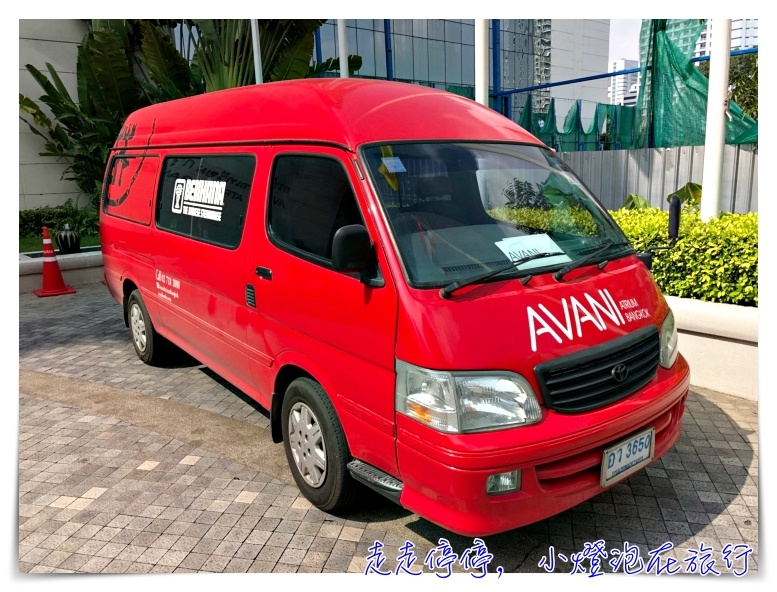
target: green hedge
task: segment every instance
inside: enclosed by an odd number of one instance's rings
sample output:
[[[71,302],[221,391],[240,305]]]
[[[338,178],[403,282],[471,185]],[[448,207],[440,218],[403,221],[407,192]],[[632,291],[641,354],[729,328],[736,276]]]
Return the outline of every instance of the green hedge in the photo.
[[[758,306],[758,213],[740,214],[725,214],[706,223],[702,222],[698,213],[686,212],[682,215],[679,239],[671,250],[654,252],[652,273],[665,295],[748,306]],[[667,244],[668,212],[650,208],[629,210],[623,209],[610,212],[636,249],[640,251],[649,247]]]
[[[496,219],[535,229],[558,232],[568,232],[573,234],[595,236],[597,230],[596,223],[589,211],[580,206],[573,206],[569,208],[555,208],[546,210],[538,208],[515,208],[507,206],[493,209],[488,211],[489,215]]]
[[[44,207],[19,211],[19,237],[42,237],[42,229],[45,225],[52,233],[62,229],[67,222],[71,228],[78,229],[82,236],[99,236],[98,215],[97,211],[86,208],[75,209],[70,203],[62,206],[52,207]]]

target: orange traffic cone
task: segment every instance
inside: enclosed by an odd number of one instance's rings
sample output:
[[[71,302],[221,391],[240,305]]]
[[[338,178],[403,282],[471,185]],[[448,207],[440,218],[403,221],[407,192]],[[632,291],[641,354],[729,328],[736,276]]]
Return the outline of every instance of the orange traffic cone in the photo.
[[[65,285],[53,247],[49,232],[47,227],[43,227],[43,284],[42,289],[33,291],[37,296],[42,297],[70,294],[77,292],[71,287]]]

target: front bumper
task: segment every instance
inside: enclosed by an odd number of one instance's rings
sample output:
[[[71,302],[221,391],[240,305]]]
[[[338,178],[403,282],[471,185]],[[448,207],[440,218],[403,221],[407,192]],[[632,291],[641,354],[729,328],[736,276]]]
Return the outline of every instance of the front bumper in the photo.
[[[399,501],[402,506],[451,531],[466,536],[484,536],[510,530],[550,517],[595,496],[605,490],[599,483],[603,450],[627,437],[650,427],[655,429],[654,461],[674,445],[679,437],[690,379],[687,362],[680,356],[671,370],[660,369],[657,378],[635,394],[604,408],[583,414],[573,415],[550,412],[538,425],[484,434],[444,436],[398,413],[397,457],[404,487]],[[490,474],[521,469],[522,481],[520,491],[499,495],[486,495],[486,481]]]

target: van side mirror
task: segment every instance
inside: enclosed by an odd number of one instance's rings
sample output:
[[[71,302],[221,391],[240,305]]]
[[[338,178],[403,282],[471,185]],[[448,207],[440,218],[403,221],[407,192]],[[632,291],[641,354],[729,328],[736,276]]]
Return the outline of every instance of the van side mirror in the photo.
[[[651,252],[647,251],[645,252],[641,252],[636,254],[637,259],[643,263],[647,267],[648,271],[652,269],[652,263],[653,257]]]
[[[670,197],[669,215],[668,234],[671,241],[673,242],[678,238],[681,212],[681,201],[678,195],[675,194]]]
[[[334,235],[332,249],[332,264],[335,271],[348,273],[361,272],[367,268],[372,248],[372,244],[367,229],[362,225],[357,224],[340,227]]]

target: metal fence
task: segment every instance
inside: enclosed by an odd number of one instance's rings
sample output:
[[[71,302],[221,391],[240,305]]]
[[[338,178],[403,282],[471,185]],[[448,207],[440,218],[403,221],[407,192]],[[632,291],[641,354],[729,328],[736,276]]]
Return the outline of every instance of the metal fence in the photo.
[[[688,146],[690,147],[576,152],[560,152],[559,156],[571,167],[607,209],[617,209],[621,207],[629,194],[636,193],[650,200],[651,205],[664,209],[668,207],[667,196],[688,182],[702,183],[704,159],[704,146]],[[723,183],[721,193],[721,210],[738,213],[758,212],[758,153],[751,144],[725,146],[723,168]]]

